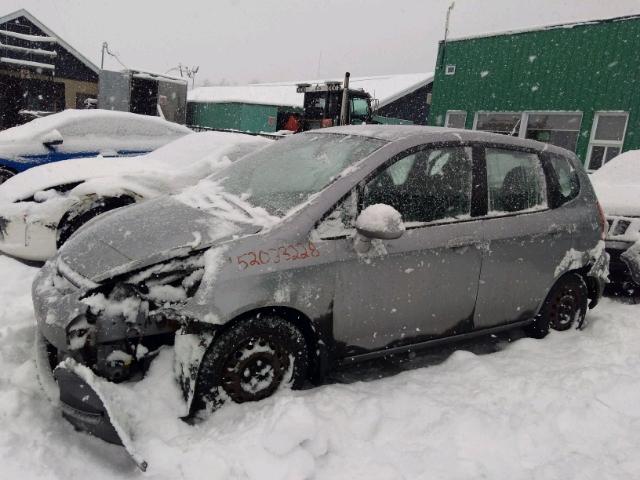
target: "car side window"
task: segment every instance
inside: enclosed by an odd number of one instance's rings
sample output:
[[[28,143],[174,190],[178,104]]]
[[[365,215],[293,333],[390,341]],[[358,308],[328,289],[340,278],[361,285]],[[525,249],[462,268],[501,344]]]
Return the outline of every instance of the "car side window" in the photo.
[[[488,193],[488,205],[489,215],[518,212],[546,208],[547,204],[545,182],[541,164],[538,155],[533,153],[494,148],[485,148],[486,158]]]
[[[575,198],[579,195],[580,187],[579,178],[576,169],[569,158],[555,154],[549,154],[549,164],[552,170],[551,174],[555,176],[555,181],[550,182],[552,186],[550,190],[550,194],[553,198],[553,207],[558,207]]]
[[[405,225],[416,226],[424,223],[465,218],[470,217],[471,203],[471,184],[472,172],[471,149],[464,147],[446,147],[416,150],[403,156],[380,172],[365,185],[361,202],[362,209],[375,204],[386,204],[392,206],[401,213]]]

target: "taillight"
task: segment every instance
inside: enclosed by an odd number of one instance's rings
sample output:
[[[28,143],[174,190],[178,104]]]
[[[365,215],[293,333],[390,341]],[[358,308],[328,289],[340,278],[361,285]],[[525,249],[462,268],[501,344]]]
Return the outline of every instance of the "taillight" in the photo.
[[[606,237],[607,224],[605,214],[601,205],[598,200],[597,204],[598,214],[598,215],[601,231],[601,238],[603,241]]]

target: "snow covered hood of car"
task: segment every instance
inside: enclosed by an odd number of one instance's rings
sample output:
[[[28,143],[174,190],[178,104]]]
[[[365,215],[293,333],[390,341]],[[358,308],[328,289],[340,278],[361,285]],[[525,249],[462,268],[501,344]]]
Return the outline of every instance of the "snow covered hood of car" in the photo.
[[[175,257],[187,254],[192,251],[204,249],[234,236],[255,233],[261,230],[262,226],[252,222],[248,216],[243,218],[241,214],[227,215],[214,215],[191,207],[169,196],[165,196],[153,200],[110,212],[87,224],[68,240],[59,252],[59,258],[69,269],[85,278],[98,283],[104,280]],[[247,222],[237,221],[241,218]]]

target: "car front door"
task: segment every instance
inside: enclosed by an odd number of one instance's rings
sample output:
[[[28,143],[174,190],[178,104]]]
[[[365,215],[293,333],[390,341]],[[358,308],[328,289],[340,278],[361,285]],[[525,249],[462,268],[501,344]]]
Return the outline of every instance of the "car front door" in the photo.
[[[545,177],[539,155],[533,151],[512,150],[506,147],[486,147],[485,152],[488,199],[487,214],[482,223],[484,238],[487,246],[483,262],[474,321],[476,328],[484,328],[532,318],[553,280],[554,269],[558,263],[556,241],[557,225],[549,221],[549,210],[547,200]]]
[[[402,214],[406,232],[396,240],[373,240],[370,250],[362,255],[356,252],[352,235],[346,235],[335,239],[337,281],[334,305],[334,338],[341,344],[352,347],[348,352],[353,354],[460,332],[471,328],[481,265],[481,227],[471,216],[472,194],[472,149],[463,145],[413,149],[394,158],[362,185],[358,193],[357,209],[361,210],[371,205],[384,203],[393,207]]]

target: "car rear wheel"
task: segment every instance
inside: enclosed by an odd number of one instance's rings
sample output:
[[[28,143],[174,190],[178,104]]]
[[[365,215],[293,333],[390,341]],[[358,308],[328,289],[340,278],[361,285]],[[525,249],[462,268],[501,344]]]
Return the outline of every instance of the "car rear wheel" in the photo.
[[[295,389],[301,387],[306,379],[309,365],[309,354],[306,341],[301,331],[288,321],[275,316],[258,315],[245,321],[240,322],[221,334],[213,343],[203,357],[198,375],[192,409],[193,414],[199,416],[216,410],[228,400],[238,403],[261,400],[270,396],[282,386],[287,385]]]
[[[574,325],[581,326],[586,315],[588,300],[588,289],[582,277],[574,272],[560,278],[551,290],[534,322],[527,329],[530,336],[537,338],[542,338],[547,335],[550,329],[561,331],[567,330]]]
[[[0,184],[4,183],[7,180],[15,175],[15,173],[5,168],[0,167]]]

